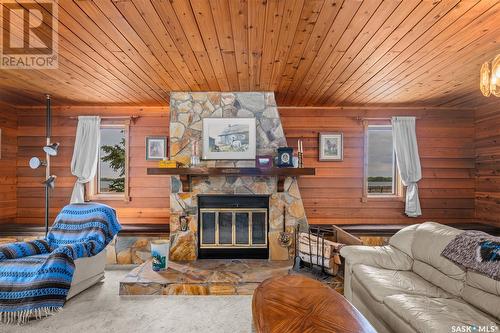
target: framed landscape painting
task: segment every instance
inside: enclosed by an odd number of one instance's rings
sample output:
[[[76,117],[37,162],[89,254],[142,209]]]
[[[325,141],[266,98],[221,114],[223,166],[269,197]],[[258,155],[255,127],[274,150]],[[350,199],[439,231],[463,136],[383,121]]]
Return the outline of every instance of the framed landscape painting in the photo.
[[[343,134],[340,132],[332,132],[330,133],[319,133],[319,161],[343,161]]]
[[[146,137],[146,160],[162,160],[167,158],[167,137]]]
[[[251,160],[255,159],[256,153],[256,123],[255,118],[203,118],[203,160]]]

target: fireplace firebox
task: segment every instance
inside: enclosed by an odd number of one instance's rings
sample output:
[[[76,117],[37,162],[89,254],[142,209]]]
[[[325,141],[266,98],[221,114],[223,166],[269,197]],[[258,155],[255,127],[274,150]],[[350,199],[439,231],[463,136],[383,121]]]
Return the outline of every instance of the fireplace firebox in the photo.
[[[265,195],[198,195],[198,258],[211,258],[215,259],[226,258],[255,259],[267,259],[269,254],[268,236],[269,224],[269,196]]]

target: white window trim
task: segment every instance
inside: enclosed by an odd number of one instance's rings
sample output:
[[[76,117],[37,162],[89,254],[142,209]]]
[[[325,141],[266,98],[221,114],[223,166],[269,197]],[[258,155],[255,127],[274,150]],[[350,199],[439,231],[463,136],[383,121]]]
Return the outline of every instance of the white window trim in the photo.
[[[379,201],[388,201],[392,200],[397,201],[404,201],[403,191],[404,191],[400,176],[396,166],[397,161],[395,155],[393,161],[393,180],[394,193],[390,194],[372,194],[368,193],[368,131],[369,127],[385,127],[392,126],[389,119],[385,121],[376,120],[378,121],[363,121],[364,144],[363,155],[363,190],[361,202],[381,200]]]
[[[125,144],[125,178],[124,193],[98,193],[99,170],[97,170],[96,175],[93,180],[89,182],[86,188],[87,197],[87,201],[104,200],[112,200],[130,202],[129,189],[129,157],[130,148],[129,150],[130,132],[130,119],[126,119],[118,121],[107,121],[106,122],[104,118],[101,123],[101,128],[124,128]],[[100,156],[99,155],[98,164],[100,160]],[[100,148],[99,153],[100,155]]]

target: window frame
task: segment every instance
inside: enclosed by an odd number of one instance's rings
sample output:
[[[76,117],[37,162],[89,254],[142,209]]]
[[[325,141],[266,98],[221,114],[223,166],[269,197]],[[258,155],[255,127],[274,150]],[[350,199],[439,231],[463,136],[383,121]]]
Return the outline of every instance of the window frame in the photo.
[[[124,128],[125,146],[125,172],[124,179],[125,177],[124,193],[99,193],[99,166],[101,153],[100,144],[99,145],[99,156],[96,174],[86,187],[87,201],[102,200],[112,200],[130,202],[129,189],[129,163],[130,155],[129,157],[130,149],[129,150],[130,142],[130,119],[112,120],[101,119],[100,129],[105,128]]]
[[[363,121],[364,142],[363,157],[363,195],[362,200],[363,202],[370,201],[388,201],[392,200],[397,201],[403,201],[403,193],[404,191],[397,165],[397,161],[394,149],[393,150],[394,157],[393,162],[393,193],[389,194],[385,193],[379,194],[374,194],[368,193],[368,136],[370,127],[392,127],[391,119],[385,120],[367,120]]]

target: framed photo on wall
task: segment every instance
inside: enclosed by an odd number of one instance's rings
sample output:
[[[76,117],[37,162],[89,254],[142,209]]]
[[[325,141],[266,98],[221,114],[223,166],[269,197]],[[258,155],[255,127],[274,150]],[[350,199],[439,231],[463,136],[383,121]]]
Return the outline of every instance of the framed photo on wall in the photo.
[[[343,161],[343,134],[340,132],[330,132],[328,133],[319,133],[319,161]]]
[[[255,118],[203,118],[203,160],[254,160],[256,156],[256,122]]]
[[[168,142],[167,137],[160,137],[153,136],[149,137],[146,137],[146,160],[162,160],[167,158],[168,146],[167,148]]]

